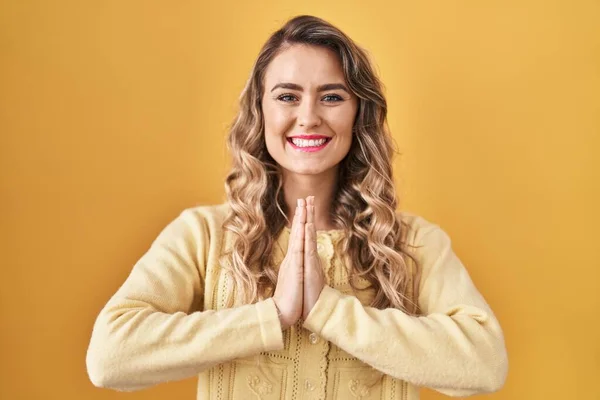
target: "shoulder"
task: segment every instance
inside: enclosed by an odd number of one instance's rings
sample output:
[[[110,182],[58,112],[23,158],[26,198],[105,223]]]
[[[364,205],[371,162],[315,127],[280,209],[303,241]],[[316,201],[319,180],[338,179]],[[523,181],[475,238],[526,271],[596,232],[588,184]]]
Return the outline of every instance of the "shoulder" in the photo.
[[[178,217],[178,218],[190,224],[197,225],[202,225],[211,231],[219,231],[222,229],[222,225],[229,212],[230,208],[229,203],[220,203],[222,204],[206,205],[197,205],[183,209]]]
[[[449,240],[449,238],[445,231],[436,223],[422,216],[406,211],[399,211],[397,215],[402,224],[402,228],[406,230],[406,243],[412,246],[421,246],[427,244],[431,244],[432,241]]]
[[[397,214],[401,220],[403,228],[406,230],[406,237],[405,242],[413,253],[421,263],[428,264],[435,261],[445,254],[452,250],[452,242],[450,237],[444,229],[436,223],[419,215],[404,211]]]
[[[229,211],[229,207],[227,203],[212,205],[197,205],[186,208],[180,211],[162,230],[157,239],[158,241],[165,240],[169,241],[176,240],[187,240],[197,244],[209,241],[213,238],[220,238],[222,233],[222,225]]]

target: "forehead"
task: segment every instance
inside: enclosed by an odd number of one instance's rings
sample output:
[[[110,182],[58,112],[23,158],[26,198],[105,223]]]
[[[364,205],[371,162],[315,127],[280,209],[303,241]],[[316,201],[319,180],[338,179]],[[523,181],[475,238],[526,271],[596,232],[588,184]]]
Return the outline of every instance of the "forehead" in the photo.
[[[306,87],[313,86],[317,86],[326,83],[341,82],[345,81],[344,74],[340,62],[336,53],[329,49],[317,46],[301,45],[293,45],[277,55],[270,63],[265,73],[265,83],[268,91],[271,86],[281,82],[287,82],[299,84]]]

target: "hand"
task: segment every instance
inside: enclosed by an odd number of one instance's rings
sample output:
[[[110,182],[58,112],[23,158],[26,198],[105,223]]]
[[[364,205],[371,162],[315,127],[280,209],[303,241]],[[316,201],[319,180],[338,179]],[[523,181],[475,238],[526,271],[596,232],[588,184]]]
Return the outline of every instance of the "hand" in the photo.
[[[307,215],[305,227],[304,256],[304,280],[303,303],[303,319],[305,320],[317,301],[322,291],[325,284],[325,278],[324,273],[318,253],[317,248],[317,236],[314,221],[314,196],[307,197]]]
[[[278,278],[273,298],[276,306],[279,311],[280,322],[283,330],[293,325],[298,321],[302,314],[303,302],[303,281],[304,277],[303,268],[305,227],[306,215],[306,208],[304,204],[304,199],[299,199],[292,225],[287,253],[280,267],[278,274]]]

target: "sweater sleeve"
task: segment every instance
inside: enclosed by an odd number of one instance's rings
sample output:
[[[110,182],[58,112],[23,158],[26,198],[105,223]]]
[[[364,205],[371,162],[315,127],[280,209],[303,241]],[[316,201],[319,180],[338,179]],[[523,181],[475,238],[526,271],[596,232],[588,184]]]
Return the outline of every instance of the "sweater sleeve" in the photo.
[[[276,308],[272,299],[231,309],[192,311],[202,298],[207,256],[210,245],[210,234],[204,217],[191,210],[185,210],[164,228],[147,251],[133,267],[128,277],[99,313],[94,324],[86,359],[88,375],[94,385],[124,391],[141,389],[163,382],[188,378],[207,368],[232,359],[283,348],[282,332]]]
[[[381,372],[422,387],[428,387],[451,396],[463,396],[496,391],[502,387],[507,376],[508,363],[502,330],[492,311],[474,285],[467,271],[452,249],[450,239],[446,233],[437,226],[423,237],[420,259],[422,270],[421,287],[419,303],[423,316],[413,317],[396,308],[378,309],[365,306],[354,296],[344,294],[328,286],[324,288],[317,302],[305,321],[304,326]]]

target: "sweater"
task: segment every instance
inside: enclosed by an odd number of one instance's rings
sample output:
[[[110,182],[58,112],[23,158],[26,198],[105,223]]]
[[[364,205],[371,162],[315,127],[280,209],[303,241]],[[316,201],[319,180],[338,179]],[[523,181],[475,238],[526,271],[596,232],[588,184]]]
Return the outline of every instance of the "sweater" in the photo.
[[[375,294],[368,290],[353,291],[342,256],[334,247],[344,234],[341,230],[317,231],[317,249],[326,275],[326,285],[306,319],[283,331],[273,298],[228,307],[225,300],[232,287],[231,278],[223,272],[219,259],[223,247],[231,243],[232,234],[221,227],[230,207],[226,204],[186,208],[164,228],[133,267],[129,275],[104,306],[95,320],[86,357],[87,374],[95,386],[124,391],[140,390],[160,383],[198,376],[197,399],[233,400],[254,399],[373,399],[418,400],[420,387],[427,387],[451,396],[465,396],[496,391],[502,387],[506,379],[508,364],[502,329],[496,317],[472,281],[466,269],[452,249],[450,237],[437,225],[417,215],[406,213],[397,214],[408,227],[407,243],[418,246],[414,254],[422,269],[417,300],[420,314],[412,316],[396,308],[377,309],[369,306]],[[277,266],[283,259],[291,231],[286,226],[276,240],[272,255]]]

